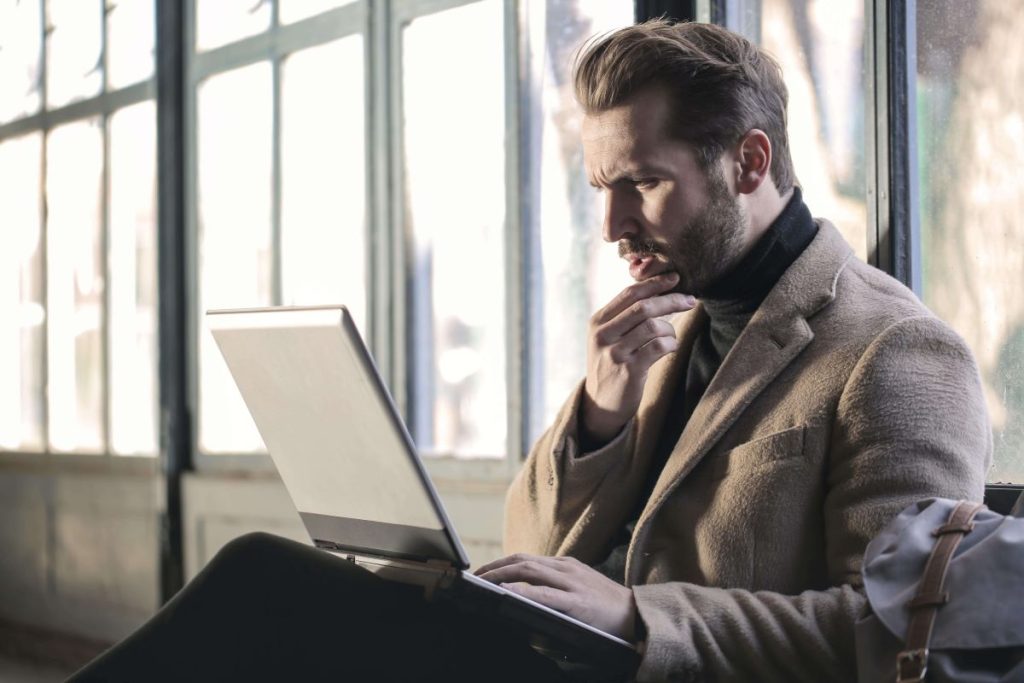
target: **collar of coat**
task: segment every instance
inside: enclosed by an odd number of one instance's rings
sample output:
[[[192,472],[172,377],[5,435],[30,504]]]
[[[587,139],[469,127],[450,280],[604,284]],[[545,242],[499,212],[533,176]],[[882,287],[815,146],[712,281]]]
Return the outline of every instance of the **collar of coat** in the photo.
[[[675,487],[718,441],[756,397],[783,371],[815,337],[808,320],[835,299],[837,279],[854,253],[836,228],[827,220],[815,219],[819,229],[813,240],[782,276],[761,304],[722,363],[687,423],[660,476],[638,520],[634,539],[641,534]],[[707,322],[707,314],[699,304],[694,310],[673,320],[679,344],[678,351],[651,368],[638,416],[635,446],[637,454],[653,453],[670,402],[668,398],[684,372],[695,340]]]

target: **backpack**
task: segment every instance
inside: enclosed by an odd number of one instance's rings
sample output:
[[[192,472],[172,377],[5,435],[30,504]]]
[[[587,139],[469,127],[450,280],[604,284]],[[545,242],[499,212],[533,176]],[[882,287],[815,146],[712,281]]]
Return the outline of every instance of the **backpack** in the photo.
[[[1024,517],[998,515],[979,503],[938,498],[921,501],[906,508],[868,544],[862,569],[868,605],[855,625],[858,677],[859,683],[914,682],[1003,683],[1024,682]]]

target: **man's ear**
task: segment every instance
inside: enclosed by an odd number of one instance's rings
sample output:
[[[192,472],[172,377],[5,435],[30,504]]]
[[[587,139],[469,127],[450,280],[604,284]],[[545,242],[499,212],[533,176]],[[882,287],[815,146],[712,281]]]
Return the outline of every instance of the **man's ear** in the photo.
[[[772,156],[771,142],[765,132],[759,129],[752,129],[743,136],[737,146],[736,168],[737,172],[736,185],[737,191],[742,194],[752,194],[769,178]]]

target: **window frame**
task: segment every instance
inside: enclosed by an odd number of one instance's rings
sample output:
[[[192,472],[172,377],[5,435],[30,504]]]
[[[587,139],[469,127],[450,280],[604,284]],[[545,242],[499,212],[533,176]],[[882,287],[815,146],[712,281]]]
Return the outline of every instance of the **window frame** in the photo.
[[[108,17],[112,9],[104,2],[97,3],[100,8],[100,63],[102,76],[99,93],[49,109],[47,92],[49,51],[48,0],[39,0],[41,38],[38,85],[40,100],[38,111],[0,124],[0,141],[36,133],[42,135],[40,165],[40,207],[41,295],[46,314],[42,323],[42,385],[44,389],[42,416],[42,449],[0,450],[0,464],[46,471],[105,472],[148,474],[159,471],[161,452],[159,419],[156,424],[155,449],[152,454],[118,454],[111,448],[112,418],[111,401],[110,346],[111,267],[108,249],[111,229],[109,211],[110,185],[110,121],[114,114],[134,105],[152,101],[157,109],[157,61],[149,78],[113,90],[109,89]],[[101,320],[101,344],[100,365],[102,405],[101,432],[103,447],[98,451],[56,451],[50,448],[51,427],[49,402],[45,395],[50,373],[49,352],[50,341],[48,226],[46,185],[48,161],[47,136],[62,125],[91,120],[98,120],[103,151],[100,192],[100,245],[104,278]],[[153,408],[159,416],[159,373],[156,364],[153,369],[157,390]],[[156,4],[154,0],[154,46],[157,39]],[[160,289],[157,285],[157,316],[162,305]],[[160,191],[159,162],[157,157],[157,197]],[[159,364],[159,342],[157,354]]]
[[[271,203],[272,301],[275,305],[281,300],[281,208],[282,182],[280,149],[281,129],[281,65],[291,54],[358,34],[363,35],[364,64],[369,65],[371,19],[368,0],[360,0],[284,25],[279,24],[279,0],[267,0],[271,9],[270,24],[266,30],[202,52],[196,52],[196,0],[187,0],[183,5],[184,136],[185,278],[188,305],[187,344],[187,407],[193,427],[189,434],[192,470],[217,473],[238,472],[273,475],[277,472],[268,455],[257,453],[206,453],[200,447],[201,414],[200,379],[200,335],[203,329],[203,311],[199,310],[200,298],[198,192],[198,88],[207,78],[269,60],[271,68],[272,106],[272,190]],[[372,178],[376,160],[368,144],[364,163],[367,170],[366,196],[367,216],[365,223],[367,252],[364,256],[368,274],[372,273],[378,245],[373,244],[375,220]],[[382,357],[381,338],[377,331],[374,301],[379,297],[372,274],[367,293],[369,345],[376,359]],[[364,80],[364,115],[366,140],[372,139],[373,113],[370,79]]]

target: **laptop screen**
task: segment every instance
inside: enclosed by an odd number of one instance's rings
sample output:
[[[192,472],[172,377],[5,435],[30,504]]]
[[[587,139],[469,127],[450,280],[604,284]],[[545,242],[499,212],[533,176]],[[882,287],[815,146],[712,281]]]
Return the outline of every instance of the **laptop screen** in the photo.
[[[281,477],[310,534],[318,545],[345,550],[416,559],[443,559],[462,567],[468,564],[409,437],[346,309],[338,307],[213,311],[207,314],[208,324]]]

